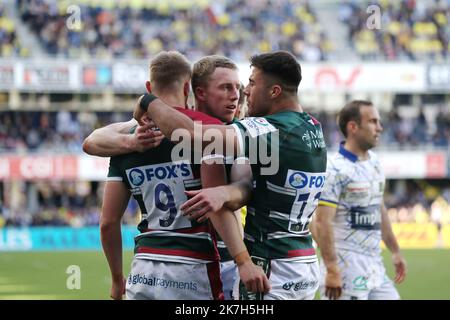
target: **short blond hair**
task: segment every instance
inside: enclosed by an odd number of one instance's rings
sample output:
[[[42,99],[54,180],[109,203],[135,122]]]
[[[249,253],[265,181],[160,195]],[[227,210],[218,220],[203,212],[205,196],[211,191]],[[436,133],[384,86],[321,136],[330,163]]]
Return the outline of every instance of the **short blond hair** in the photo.
[[[223,56],[217,55],[210,55],[202,58],[194,64],[193,68],[192,79],[192,89],[195,94],[196,87],[206,87],[211,76],[214,72],[216,68],[226,68],[234,70],[238,69],[236,64],[231,60]]]
[[[150,81],[152,85],[162,91],[172,88],[178,84],[182,84],[185,79],[189,80],[192,75],[192,71],[190,63],[184,55],[177,51],[162,51],[155,56],[151,61],[150,66]]]

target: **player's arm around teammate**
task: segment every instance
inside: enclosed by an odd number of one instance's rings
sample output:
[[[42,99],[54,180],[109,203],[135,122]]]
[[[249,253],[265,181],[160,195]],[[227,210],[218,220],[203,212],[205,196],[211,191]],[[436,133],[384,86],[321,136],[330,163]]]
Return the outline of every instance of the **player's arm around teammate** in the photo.
[[[143,119],[151,119],[157,124],[164,136],[170,138],[175,131],[181,128],[185,132],[180,132],[182,137],[186,134],[194,141],[194,145],[199,144],[203,149],[211,142],[203,138],[205,134],[211,134],[218,141],[223,143],[223,149],[225,152],[225,156],[233,156],[238,154],[238,139],[234,129],[229,125],[200,125],[185,115],[170,109],[165,103],[153,94],[149,93],[139,97],[133,113],[133,118],[137,120],[139,124],[144,125]]]
[[[406,262],[402,255],[397,241],[392,229],[391,223],[388,215],[387,210],[384,204],[382,204],[381,209],[381,227],[382,239],[386,246],[392,254],[392,261],[395,268],[396,275],[394,280],[397,284],[403,282],[406,276],[407,272],[407,267]]]
[[[338,267],[335,248],[333,226],[333,221],[336,215],[336,207],[325,205],[319,205],[316,211],[312,225],[311,230],[314,239],[317,243],[320,250],[323,261],[326,267],[325,290],[325,295],[330,299],[338,299],[342,293],[342,282],[341,273]]]
[[[100,230],[102,246],[110,268],[112,279],[112,283],[110,295],[114,300],[121,300],[125,292],[125,279],[123,274],[122,259],[122,246],[121,225],[121,221],[128,202],[130,197],[130,193],[124,184],[118,181],[107,181],[105,186],[102,211],[100,219]]]
[[[132,152],[142,152],[150,148],[158,147],[164,137],[160,131],[152,130],[153,124],[151,123],[147,123],[141,126],[138,126],[134,133],[130,133],[131,131],[137,124],[136,120],[132,119],[130,121],[124,122],[114,123],[95,130],[83,141],[83,151],[88,154],[96,156],[105,157],[115,156]]]
[[[183,211],[185,215],[190,215],[192,219],[198,219],[199,223],[208,217],[207,213],[211,212],[215,212],[219,210],[224,206],[233,211],[239,210],[239,209],[247,204],[250,198],[252,190],[252,172],[248,160],[242,158],[245,162],[239,163],[237,161],[232,165],[231,172],[231,183],[227,185],[223,185],[215,187],[207,187],[204,185],[203,189],[194,191],[187,191],[188,196],[192,197],[179,208]]]

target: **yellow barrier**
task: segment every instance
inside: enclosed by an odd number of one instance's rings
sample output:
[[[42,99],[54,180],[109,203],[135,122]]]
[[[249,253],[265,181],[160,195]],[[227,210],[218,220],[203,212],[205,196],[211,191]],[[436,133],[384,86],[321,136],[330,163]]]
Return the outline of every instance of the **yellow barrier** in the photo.
[[[427,248],[434,248],[445,247],[450,248],[450,224],[442,228],[441,234],[438,233],[437,225],[430,223],[421,224],[415,223],[393,223],[392,225],[393,231],[401,248],[414,248],[418,249]],[[384,242],[381,247],[385,248]]]
[[[442,226],[442,241],[443,247],[448,248],[450,248],[450,226],[449,224]]]

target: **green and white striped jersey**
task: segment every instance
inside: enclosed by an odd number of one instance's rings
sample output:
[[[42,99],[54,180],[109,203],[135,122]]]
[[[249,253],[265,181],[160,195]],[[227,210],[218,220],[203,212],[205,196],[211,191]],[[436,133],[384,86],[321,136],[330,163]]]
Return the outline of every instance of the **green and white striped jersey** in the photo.
[[[254,180],[254,188],[252,198],[247,208],[247,215],[244,233],[245,242],[251,255],[271,259],[293,259],[308,262],[316,262],[317,258],[309,229],[311,218],[317,206],[324,185],[327,159],[326,147],[320,123],[306,113],[285,111],[259,118],[247,118],[233,125],[238,136],[240,154],[250,159]],[[265,149],[273,162],[278,160],[279,166],[275,174],[267,175],[261,170],[270,166],[264,154]]]
[[[179,208],[187,199],[185,190],[197,190],[201,188],[200,171],[200,165],[192,164],[191,154],[185,156],[182,160],[175,162],[171,160],[171,152],[175,145],[165,138],[158,147],[141,153],[133,153],[112,157],[110,161],[108,180],[121,181],[127,186],[138,203],[142,214],[142,219],[138,226],[140,234],[135,237],[135,257],[163,261],[187,263],[205,263],[219,260],[214,229],[209,221],[201,223],[191,221],[182,215]],[[180,112],[185,113],[194,120],[199,120],[206,124],[220,124],[219,121],[202,113],[178,108]]]

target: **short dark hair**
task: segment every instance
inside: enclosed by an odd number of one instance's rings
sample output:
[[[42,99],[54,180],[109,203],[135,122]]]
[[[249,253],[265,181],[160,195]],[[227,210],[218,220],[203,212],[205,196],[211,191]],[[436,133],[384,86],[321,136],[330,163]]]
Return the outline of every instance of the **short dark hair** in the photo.
[[[302,78],[301,71],[301,67],[294,55],[286,51],[275,51],[277,52],[265,53],[252,56],[250,59],[251,66],[255,67],[261,70],[265,73],[273,77],[277,80],[284,90],[297,93],[298,87]]]
[[[355,121],[358,125],[361,124],[361,114],[360,109],[364,106],[373,106],[372,102],[364,100],[353,100],[345,105],[341,110],[338,115],[338,124],[341,131],[346,138],[347,136],[347,124],[351,121]]]

